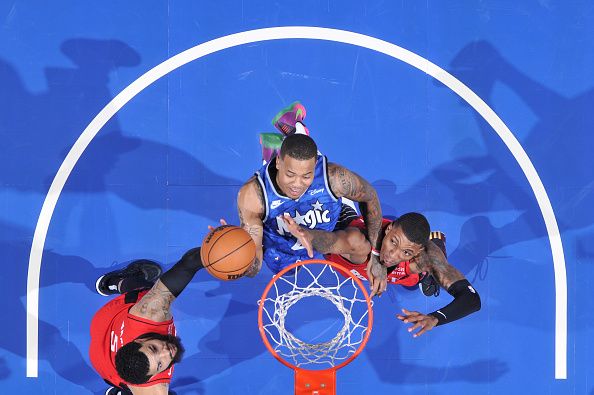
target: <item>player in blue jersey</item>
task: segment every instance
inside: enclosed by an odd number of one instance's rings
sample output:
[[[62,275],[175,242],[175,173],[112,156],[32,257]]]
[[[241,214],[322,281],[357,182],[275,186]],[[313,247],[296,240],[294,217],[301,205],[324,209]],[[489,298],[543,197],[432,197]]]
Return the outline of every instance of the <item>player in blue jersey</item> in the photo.
[[[263,261],[275,273],[296,261],[310,258],[308,252],[294,236],[287,229],[283,216],[288,214],[297,223],[308,228],[336,232],[343,232],[349,241],[348,245],[354,250],[361,250],[367,243],[365,235],[358,231],[342,230],[337,226],[342,206],[342,197],[358,202],[367,228],[367,239],[376,252],[381,248],[380,234],[382,221],[382,213],[375,189],[363,178],[351,171],[339,165],[327,162],[326,157],[319,155],[315,141],[305,134],[296,133],[288,136],[283,141],[278,155],[274,156],[251,178],[243,185],[238,194],[238,209],[241,226],[249,232],[257,246],[257,261],[247,275],[252,277],[258,273]],[[380,263],[378,257],[374,255],[367,266],[367,271],[370,276],[372,294],[382,292],[385,288],[386,271]],[[349,253],[342,250],[323,250],[332,253]],[[314,257],[322,258],[322,254],[314,253]]]

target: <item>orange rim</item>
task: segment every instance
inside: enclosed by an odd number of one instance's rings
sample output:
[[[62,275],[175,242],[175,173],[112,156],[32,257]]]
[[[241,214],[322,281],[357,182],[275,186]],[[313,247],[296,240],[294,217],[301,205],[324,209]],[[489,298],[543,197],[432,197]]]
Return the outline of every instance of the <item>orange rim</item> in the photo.
[[[315,259],[310,260],[300,261],[288,266],[275,275],[266,286],[262,294],[258,309],[258,324],[261,337],[268,351],[279,361],[286,366],[294,370],[298,370],[303,371],[312,369],[306,369],[300,368],[290,363],[283,358],[274,350],[267,337],[263,322],[263,307],[269,291],[278,278],[279,278],[289,271],[299,266],[310,264],[324,264],[332,267],[347,277],[353,279],[364,295],[367,304],[368,312],[368,324],[366,332],[361,343],[356,351],[347,359],[338,365],[326,369],[316,370],[317,371],[337,370],[345,366],[354,360],[359,355],[366,345],[372,329],[373,323],[373,312],[371,300],[368,293],[360,279],[358,278],[338,264],[330,261]]]

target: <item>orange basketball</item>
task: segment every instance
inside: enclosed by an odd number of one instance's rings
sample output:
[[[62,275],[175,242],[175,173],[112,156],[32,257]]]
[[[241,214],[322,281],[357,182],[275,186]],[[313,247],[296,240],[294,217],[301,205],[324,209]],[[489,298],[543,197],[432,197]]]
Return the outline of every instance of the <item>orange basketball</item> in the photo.
[[[202,243],[201,252],[200,251],[202,261],[207,271],[216,278],[227,281],[237,279],[245,275],[254,260],[256,248],[254,242],[249,234],[243,229],[239,227],[231,225],[224,225],[216,228],[207,234]]]

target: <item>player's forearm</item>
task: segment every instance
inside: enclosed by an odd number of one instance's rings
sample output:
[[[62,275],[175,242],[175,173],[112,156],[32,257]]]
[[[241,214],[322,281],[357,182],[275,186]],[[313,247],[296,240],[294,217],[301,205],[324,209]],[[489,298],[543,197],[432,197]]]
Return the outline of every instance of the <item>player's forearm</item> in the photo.
[[[200,255],[200,248],[195,248],[186,252],[178,262],[170,269],[161,276],[160,280],[169,290],[176,298],[181,293],[193,278],[197,271],[204,267]]]
[[[259,246],[257,245],[256,249],[255,258],[253,263],[251,267],[246,271],[245,275],[248,277],[252,278],[256,276],[259,272],[261,269],[262,264],[263,260],[263,250],[261,244]]]
[[[157,322],[162,322],[170,320],[172,316],[170,309],[171,304],[175,297],[170,291],[162,282],[161,280],[158,280],[149,291],[129,310],[130,314],[139,317],[148,319]]]
[[[341,248],[342,241],[338,232],[331,232],[320,230],[304,229],[304,231],[310,235],[312,239],[312,245],[313,249],[323,254],[329,253],[344,252],[347,248]]]
[[[160,322],[169,320],[172,316],[170,310],[171,304],[192,279],[197,271],[203,267],[200,255],[200,248],[194,248],[186,253],[173,267],[163,274],[146,295],[130,309],[130,313],[136,316],[149,319],[153,321]]]
[[[368,238],[373,249],[380,250],[381,248],[381,238],[380,238],[382,222],[382,210],[375,189],[369,185],[371,189],[368,200],[359,203],[362,215],[367,228]]]
[[[481,309],[481,301],[478,293],[470,284],[466,279],[458,281],[451,285],[448,291],[455,298],[452,302],[446,306],[434,312],[429,314],[437,319],[438,321],[437,325],[442,325],[460,319]]]

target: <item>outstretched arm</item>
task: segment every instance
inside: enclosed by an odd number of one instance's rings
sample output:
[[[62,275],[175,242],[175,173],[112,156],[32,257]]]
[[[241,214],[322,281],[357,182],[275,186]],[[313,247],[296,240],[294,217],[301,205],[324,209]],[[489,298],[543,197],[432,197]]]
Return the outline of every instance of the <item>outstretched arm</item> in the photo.
[[[161,277],[153,286],[130,310],[130,314],[157,322],[161,322],[170,320],[172,316],[170,310],[171,303],[183,290],[192,279],[197,271],[204,267],[200,257],[200,248],[194,248],[185,253],[181,259],[170,269],[161,276]]]
[[[379,260],[379,252],[381,249],[381,235],[382,213],[380,204],[375,189],[364,179],[355,173],[337,164],[329,163],[328,170],[330,186],[335,195],[348,198],[359,203],[363,218],[367,228],[368,238],[372,248],[372,253],[368,264],[367,271],[371,286],[371,296],[380,295],[384,292],[387,286],[387,268],[382,265]]]
[[[452,302],[446,306],[436,311],[429,314],[423,314],[419,312],[403,309],[403,315],[396,316],[405,323],[413,323],[414,325],[407,330],[410,332],[420,329],[412,336],[417,337],[432,329],[436,326],[455,321],[481,309],[481,303],[480,296],[460,271],[449,263],[441,250],[434,244],[430,242],[427,245],[427,251],[422,253],[411,265],[412,271],[416,273],[427,272],[431,274],[442,287],[448,291],[454,298]]]
[[[328,231],[311,229],[298,225],[290,215],[285,212],[283,219],[288,229],[294,237],[296,237],[306,249],[310,258],[313,257],[313,249],[323,254],[333,253],[348,256],[354,255],[367,257],[370,251],[370,245],[363,234],[357,228],[347,228],[346,230],[332,231]]]
[[[263,227],[264,229],[263,219],[265,211],[265,205],[263,193],[255,176],[254,176],[243,185],[238,194],[237,203],[238,213],[241,227],[248,232],[254,241],[256,246],[256,257],[252,266],[245,275],[253,278],[261,269],[263,257]]]

